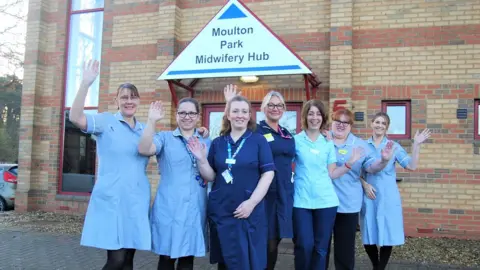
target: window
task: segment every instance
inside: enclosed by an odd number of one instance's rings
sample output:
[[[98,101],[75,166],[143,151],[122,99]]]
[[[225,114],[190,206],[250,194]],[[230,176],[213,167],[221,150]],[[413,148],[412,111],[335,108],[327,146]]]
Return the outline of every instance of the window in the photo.
[[[64,194],[72,194],[81,195],[90,193],[93,187],[95,176],[96,150],[95,136],[83,133],[68,120],[69,111],[81,82],[83,63],[91,59],[100,60],[101,56],[103,24],[103,14],[104,0],[71,0],[69,9],[68,36],[66,42],[67,46],[67,58],[65,62],[65,74],[63,116],[64,131],[62,138],[60,173],[58,189],[59,193]],[[99,94],[99,80],[97,79],[90,88],[85,103],[85,113],[96,113],[98,108]]]
[[[411,134],[410,130],[411,122],[411,110],[410,101],[382,101],[382,111],[388,114],[390,118],[390,124],[389,128],[387,132],[389,138],[394,139],[411,139]]]
[[[211,139],[218,138],[221,127],[221,123],[225,108],[225,104],[203,104],[203,125],[209,129]],[[290,103],[286,102],[287,110],[284,114],[280,120],[280,125],[286,128],[293,134],[300,132],[301,128],[300,117],[301,119],[301,113],[302,103]],[[252,108],[254,113],[252,115],[257,123],[265,119],[264,113],[260,109],[261,104],[257,103],[253,103]]]
[[[475,100],[474,105],[474,139],[476,140],[480,140],[480,119],[479,114],[480,104],[480,100]]]

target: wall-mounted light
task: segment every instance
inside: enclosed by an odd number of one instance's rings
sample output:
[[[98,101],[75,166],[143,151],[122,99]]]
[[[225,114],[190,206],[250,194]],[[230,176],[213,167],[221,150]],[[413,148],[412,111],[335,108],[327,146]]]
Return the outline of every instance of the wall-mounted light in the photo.
[[[252,75],[250,76],[242,76],[240,77],[240,81],[244,82],[245,83],[254,83],[258,81],[260,77]]]

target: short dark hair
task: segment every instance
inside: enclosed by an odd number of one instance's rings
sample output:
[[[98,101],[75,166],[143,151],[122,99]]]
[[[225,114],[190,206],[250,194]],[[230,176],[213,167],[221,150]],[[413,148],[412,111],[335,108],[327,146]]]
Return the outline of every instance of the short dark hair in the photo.
[[[322,122],[320,127],[320,131],[321,130],[325,129],[326,126],[328,121],[328,115],[325,108],[324,104],[320,100],[316,99],[313,99],[308,101],[303,105],[301,116],[302,127],[305,131],[308,127],[307,121],[308,113],[311,107],[315,107],[319,110],[322,117]]]
[[[185,103],[192,103],[195,107],[197,114],[200,110],[200,106],[199,103],[196,99],[189,97],[184,97],[186,98],[182,98],[178,103],[177,108],[180,104]]]

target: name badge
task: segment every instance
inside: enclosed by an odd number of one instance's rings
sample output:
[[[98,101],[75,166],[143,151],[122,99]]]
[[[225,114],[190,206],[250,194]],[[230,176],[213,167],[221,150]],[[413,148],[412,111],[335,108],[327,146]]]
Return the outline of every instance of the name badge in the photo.
[[[226,170],[222,173],[223,178],[225,179],[226,183],[232,183],[233,179],[233,178],[229,170],[228,169]]]
[[[236,162],[236,160],[234,159],[229,159],[227,158],[225,162],[227,164],[235,164]]]
[[[310,152],[316,155],[320,153],[319,152],[317,149],[310,149]]]
[[[267,142],[275,141],[274,140],[274,138],[272,134],[270,133],[266,134],[264,134],[265,139],[266,137]]]
[[[347,154],[348,152],[348,151],[344,149],[340,149],[338,152],[343,155]]]

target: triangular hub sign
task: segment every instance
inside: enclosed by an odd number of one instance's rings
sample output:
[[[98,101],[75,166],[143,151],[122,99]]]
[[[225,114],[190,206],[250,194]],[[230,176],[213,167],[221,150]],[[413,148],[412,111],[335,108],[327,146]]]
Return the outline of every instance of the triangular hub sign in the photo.
[[[233,0],[228,2],[176,58],[160,76],[159,80],[194,78],[228,77],[252,75],[276,75],[299,74],[312,74],[310,68],[264,24],[240,1]]]

